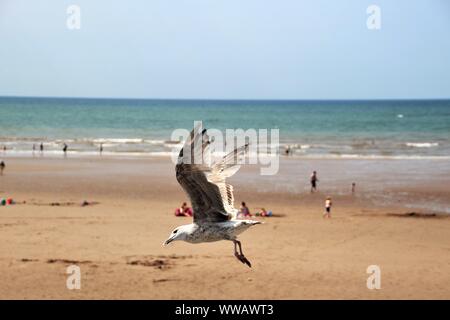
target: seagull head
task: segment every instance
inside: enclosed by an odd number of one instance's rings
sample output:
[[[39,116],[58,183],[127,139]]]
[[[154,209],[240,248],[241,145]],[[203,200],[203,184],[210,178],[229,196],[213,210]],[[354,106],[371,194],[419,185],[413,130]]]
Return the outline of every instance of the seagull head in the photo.
[[[186,240],[187,237],[189,233],[190,225],[182,225],[184,226],[180,226],[173,230],[169,237],[163,244],[165,246],[174,241],[179,240]]]

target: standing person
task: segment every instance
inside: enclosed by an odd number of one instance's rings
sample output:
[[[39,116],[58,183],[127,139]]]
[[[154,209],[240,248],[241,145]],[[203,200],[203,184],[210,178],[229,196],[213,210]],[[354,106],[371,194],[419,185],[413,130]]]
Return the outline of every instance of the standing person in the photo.
[[[354,181],[352,184],[352,188],[351,191],[352,189],[352,194],[354,194],[356,190],[356,184]]]
[[[64,143],[63,148],[64,156],[67,156],[67,151],[68,147],[66,143]]]
[[[44,150],[44,146],[42,142],[40,144],[40,153],[42,154]]]
[[[102,155],[103,149],[103,143],[101,143],[99,148],[99,152],[101,156]]]
[[[327,218],[331,218],[331,208],[332,204],[331,197],[327,197],[325,203],[325,212],[323,216],[325,219],[325,217]]]
[[[317,182],[319,181],[317,176],[317,172],[315,171],[314,170],[310,178],[311,188],[311,193],[315,192],[316,190],[317,192]]]
[[[2,177],[3,173],[3,172],[6,166],[4,161],[2,160],[0,163],[0,174]]]
[[[285,147],[285,155],[288,156],[289,156],[290,152],[291,154],[290,146],[289,145]]]

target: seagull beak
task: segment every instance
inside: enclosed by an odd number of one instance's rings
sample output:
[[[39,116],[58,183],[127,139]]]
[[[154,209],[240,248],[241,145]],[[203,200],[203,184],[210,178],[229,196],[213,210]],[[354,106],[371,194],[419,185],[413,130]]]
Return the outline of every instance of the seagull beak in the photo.
[[[166,246],[173,241],[173,238],[170,238],[166,240],[163,244],[163,246]]]

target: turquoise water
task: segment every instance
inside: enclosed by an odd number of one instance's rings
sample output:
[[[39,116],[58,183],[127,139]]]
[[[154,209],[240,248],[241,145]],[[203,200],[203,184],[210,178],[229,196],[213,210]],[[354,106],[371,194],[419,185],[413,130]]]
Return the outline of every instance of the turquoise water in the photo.
[[[67,143],[73,152],[95,152],[100,143],[104,143],[104,151],[112,153],[163,154],[171,150],[170,136],[173,130],[179,128],[191,129],[195,120],[202,120],[205,127],[221,129],[232,128],[280,129],[281,150],[289,144],[295,156],[348,157],[356,156],[377,157],[450,157],[450,100],[422,101],[255,101],[135,100],[31,98],[0,98],[0,146],[6,146],[7,152],[26,153],[31,151],[33,144],[45,143],[45,150],[59,152],[63,143]]]

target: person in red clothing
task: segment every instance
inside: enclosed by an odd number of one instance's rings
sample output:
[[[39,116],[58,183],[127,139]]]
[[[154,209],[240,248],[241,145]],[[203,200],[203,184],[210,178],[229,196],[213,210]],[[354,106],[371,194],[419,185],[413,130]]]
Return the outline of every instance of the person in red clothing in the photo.
[[[180,208],[177,208],[175,211],[175,216],[186,216],[191,217],[193,214],[193,212],[191,208],[187,206],[187,203],[185,202],[184,201]]]

